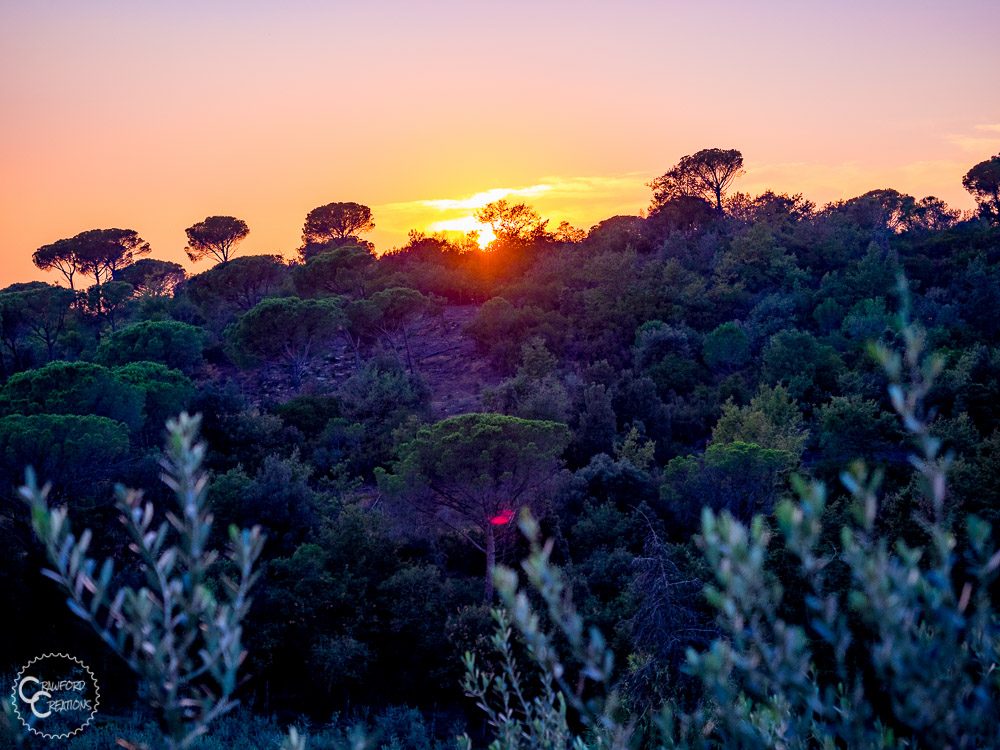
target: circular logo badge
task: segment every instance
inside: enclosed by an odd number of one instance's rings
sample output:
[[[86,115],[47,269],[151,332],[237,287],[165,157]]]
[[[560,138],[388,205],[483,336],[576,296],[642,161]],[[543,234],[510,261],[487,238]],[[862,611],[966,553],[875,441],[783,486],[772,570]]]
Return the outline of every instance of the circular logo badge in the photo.
[[[78,658],[61,653],[43,655],[33,659],[20,670],[14,680],[11,696],[14,708],[21,722],[30,732],[49,739],[65,739],[81,731],[90,724],[96,714],[100,695],[97,680],[89,668]]]

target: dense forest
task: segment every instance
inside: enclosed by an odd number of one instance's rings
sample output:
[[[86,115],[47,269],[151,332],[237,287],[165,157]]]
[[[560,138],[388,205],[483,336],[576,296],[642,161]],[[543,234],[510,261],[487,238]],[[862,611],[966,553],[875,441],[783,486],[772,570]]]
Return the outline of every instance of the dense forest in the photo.
[[[193,571],[199,549],[225,549],[230,527],[260,530],[241,539],[246,549],[205,568],[204,587],[222,597],[223,579],[245,575],[250,597],[226,615],[242,633],[231,656],[236,700],[192,747],[276,747],[292,723],[314,748],[347,746],[363,731],[375,747],[453,748],[459,736],[475,747],[837,747],[985,747],[1000,744],[996,540],[1000,498],[1000,154],[970,168],[963,183],[979,204],[973,213],[885,188],[819,207],[802,195],[736,192],[744,160],[737,150],[707,149],[685,157],[651,184],[651,205],[639,215],[611,217],[586,230],[547,221],[528,205],[497,200],[478,211],[497,239],[411,233],[406,245],[380,253],[364,237],[378,218],[361,203],[330,203],[308,213],[296,257],[241,254],[250,226],[237,217],[210,216],[186,229],[189,256],[200,272],[152,257],[152,248],[133,229],[92,229],[37,249],[33,262],[60,283],[16,283],[0,291],[0,447],[3,675],[57,644],[78,654],[102,677],[98,723],[67,746],[108,748],[119,737],[153,744],[180,717],[167,715],[151,669],[118,657],[59,586],[39,573],[54,564],[73,588],[72,546],[45,513],[64,505],[75,529],[92,529],[85,555],[113,559],[119,585],[142,586],[147,533],[187,485],[205,504],[170,527],[201,540],[180,554]],[[50,489],[26,489],[36,516],[18,495],[28,465]]]

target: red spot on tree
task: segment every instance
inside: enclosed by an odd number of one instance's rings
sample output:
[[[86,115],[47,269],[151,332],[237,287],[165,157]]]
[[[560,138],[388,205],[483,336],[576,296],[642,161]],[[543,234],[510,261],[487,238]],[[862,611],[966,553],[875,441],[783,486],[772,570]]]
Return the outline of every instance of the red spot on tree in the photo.
[[[514,511],[510,509],[504,509],[490,519],[490,523],[495,526],[500,526],[508,524],[513,519]]]

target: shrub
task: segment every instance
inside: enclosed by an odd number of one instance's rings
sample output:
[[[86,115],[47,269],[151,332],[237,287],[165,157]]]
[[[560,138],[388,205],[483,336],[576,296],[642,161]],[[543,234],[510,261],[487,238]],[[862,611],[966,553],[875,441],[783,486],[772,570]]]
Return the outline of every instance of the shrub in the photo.
[[[71,414],[103,416],[123,423],[134,431],[142,426],[143,394],[140,389],[117,378],[112,371],[100,365],[82,362],[55,361],[37,369],[15,374],[0,390],[0,413],[13,414]]]
[[[108,470],[127,458],[129,450],[129,434],[124,424],[105,417],[88,415],[38,414],[34,415],[11,415],[0,419],[0,475],[3,479],[2,492],[14,489],[24,466],[32,465],[52,482],[59,494],[72,486],[77,492],[91,498],[100,484],[108,479]]]
[[[97,356],[102,363],[113,366],[139,361],[159,362],[171,368],[189,373],[201,366],[205,344],[205,334],[200,328],[183,322],[166,320],[162,321],[144,321],[130,325],[111,334],[102,341]]]
[[[749,339],[742,326],[737,321],[730,321],[719,326],[705,337],[703,345],[703,355],[705,363],[713,370],[722,371],[729,371],[740,368],[749,361],[750,353],[750,344]]]

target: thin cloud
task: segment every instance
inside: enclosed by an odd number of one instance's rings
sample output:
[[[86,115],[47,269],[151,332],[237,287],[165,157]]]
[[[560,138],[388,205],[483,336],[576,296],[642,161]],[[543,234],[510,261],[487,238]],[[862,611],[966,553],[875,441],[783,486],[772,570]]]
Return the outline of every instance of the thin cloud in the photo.
[[[377,208],[396,212],[428,208],[443,211],[466,211],[481,208],[489,203],[508,198],[533,198],[546,201],[569,194],[578,195],[582,193],[601,196],[644,187],[651,177],[644,174],[633,173],[621,176],[590,176],[568,177],[550,176],[544,177],[537,183],[525,186],[491,188],[465,197],[426,199],[385,204]]]
[[[529,185],[491,188],[464,196],[402,201],[373,206],[379,228],[399,241],[410,228],[425,231],[479,231],[482,238],[486,236],[488,229],[473,217],[476,210],[496,200],[524,201],[536,208],[544,217],[557,222],[565,220],[583,228],[617,213],[638,213],[649,201],[648,183],[652,176],[643,172],[609,176],[546,176]]]
[[[946,136],[946,140],[953,145],[966,152],[979,153],[987,152],[992,153],[1000,150],[1000,124],[988,123],[973,126],[972,133],[956,134],[950,134]]]
[[[497,188],[477,193],[466,198],[452,199],[440,199],[419,201],[421,205],[440,210],[465,210],[482,208],[490,203],[512,196],[523,197],[531,197],[540,195],[552,189],[552,185],[544,184],[538,184],[521,188]]]

